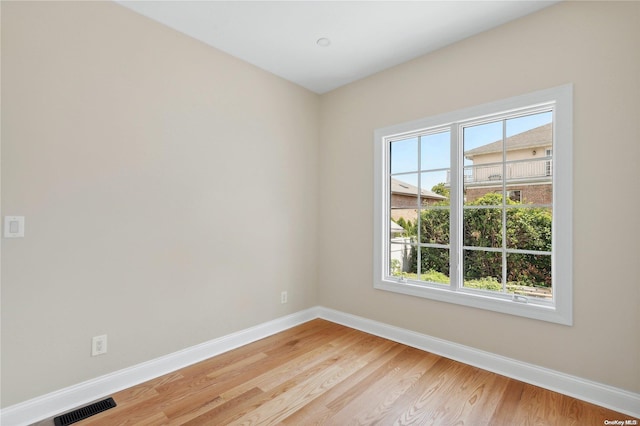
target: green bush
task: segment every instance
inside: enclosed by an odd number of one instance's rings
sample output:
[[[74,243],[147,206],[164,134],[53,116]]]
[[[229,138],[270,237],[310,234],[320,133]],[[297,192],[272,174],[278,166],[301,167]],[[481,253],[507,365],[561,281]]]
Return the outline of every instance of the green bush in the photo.
[[[449,276],[442,273],[436,271],[430,270],[422,273],[421,280],[426,281],[445,284],[449,284],[450,280]],[[417,273],[409,273],[401,272],[392,269],[392,276],[403,277],[412,280],[418,280]]]
[[[432,270],[430,270],[426,272],[423,272],[422,280],[431,282],[448,284],[450,283],[450,279],[447,272],[447,274]]]
[[[498,291],[502,290],[502,284],[496,279],[492,277],[486,277],[481,279],[473,280],[465,280],[464,285],[465,287],[470,288],[489,290]]]
[[[552,215],[548,209],[530,207],[508,208],[506,215],[506,235],[503,235],[502,212],[502,195],[498,193],[490,193],[466,205],[471,206],[486,206],[486,208],[465,209],[463,219],[464,245],[482,248],[490,247],[501,248],[505,237],[508,248],[536,251],[551,251],[552,226]],[[551,255],[513,254],[507,254],[507,281],[530,286],[551,286]],[[497,277],[502,277],[502,253],[478,250],[464,250],[464,275],[470,282],[492,280],[498,281]],[[429,209],[421,212],[419,225],[421,242],[426,243],[449,244],[449,209]],[[421,271],[433,271],[449,275],[449,250],[423,247],[420,251]],[[417,273],[418,254],[416,248],[412,248],[409,259],[411,272]],[[516,207],[521,203],[507,199],[505,204]],[[448,201],[435,205],[447,206]]]

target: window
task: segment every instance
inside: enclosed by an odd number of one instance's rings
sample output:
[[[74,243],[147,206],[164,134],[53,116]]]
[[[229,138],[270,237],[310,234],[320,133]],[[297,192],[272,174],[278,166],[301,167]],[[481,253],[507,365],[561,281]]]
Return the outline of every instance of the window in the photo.
[[[517,202],[522,202],[522,199],[521,190],[509,190],[507,193],[508,198],[512,201]]]
[[[375,131],[374,280],[375,288],[570,325],[572,321],[572,210],[572,86],[567,85],[382,129]],[[545,152],[545,157],[535,156],[534,152]],[[551,161],[556,164],[551,174]]]
[[[552,149],[546,149],[545,154],[548,159],[545,163],[545,170],[546,176],[551,176],[552,172],[552,159],[551,161],[552,153]]]

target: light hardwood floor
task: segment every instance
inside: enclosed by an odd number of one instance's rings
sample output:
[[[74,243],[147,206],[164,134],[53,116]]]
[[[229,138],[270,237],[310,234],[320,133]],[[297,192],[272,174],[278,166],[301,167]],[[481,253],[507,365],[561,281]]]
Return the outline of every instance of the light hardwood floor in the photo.
[[[394,342],[323,320],[318,319],[112,395],[119,406],[81,422],[77,425],[261,425],[409,425],[603,425],[605,420],[628,420],[628,416]]]

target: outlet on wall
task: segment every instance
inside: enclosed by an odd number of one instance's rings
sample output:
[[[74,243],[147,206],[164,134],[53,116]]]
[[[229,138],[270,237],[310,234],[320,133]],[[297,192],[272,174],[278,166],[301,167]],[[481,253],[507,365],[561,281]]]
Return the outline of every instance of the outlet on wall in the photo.
[[[282,291],[281,294],[281,304],[286,304],[288,301],[288,296],[287,291]]]
[[[101,336],[96,336],[92,338],[92,347],[91,356],[96,356],[107,353],[107,335],[99,335]]]

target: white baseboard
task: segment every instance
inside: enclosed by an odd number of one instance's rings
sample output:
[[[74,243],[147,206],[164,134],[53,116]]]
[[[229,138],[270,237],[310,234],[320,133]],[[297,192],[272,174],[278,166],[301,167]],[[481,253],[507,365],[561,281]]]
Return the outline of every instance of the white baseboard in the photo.
[[[397,327],[349,314],[322,307],[319,307],[319,316],[324,319],[423,350],[518,380],[601,406],[635,417],[640,417],[640,394],[635,393],[552,370],[469,347]]]
[[[0,424],[6,426],[24,426],[51,417],[138,384],[247,344],[316,318],[321,318],[430,352],[477,367],[586,401],[635,417],[640,417],[640,394],[634,393],[483,351],[368,319],[322,307],[315,307],[280,318],[198,345],[72,386],[11,406],[1,410]]]
[[[158,358],[74,385],[6,408],[1,410],[0,424],[4,426],[22,426],[55,416],[119,391],[174,371],[290,328],[318,317],[318,308],[314,307],[243,330]]]

